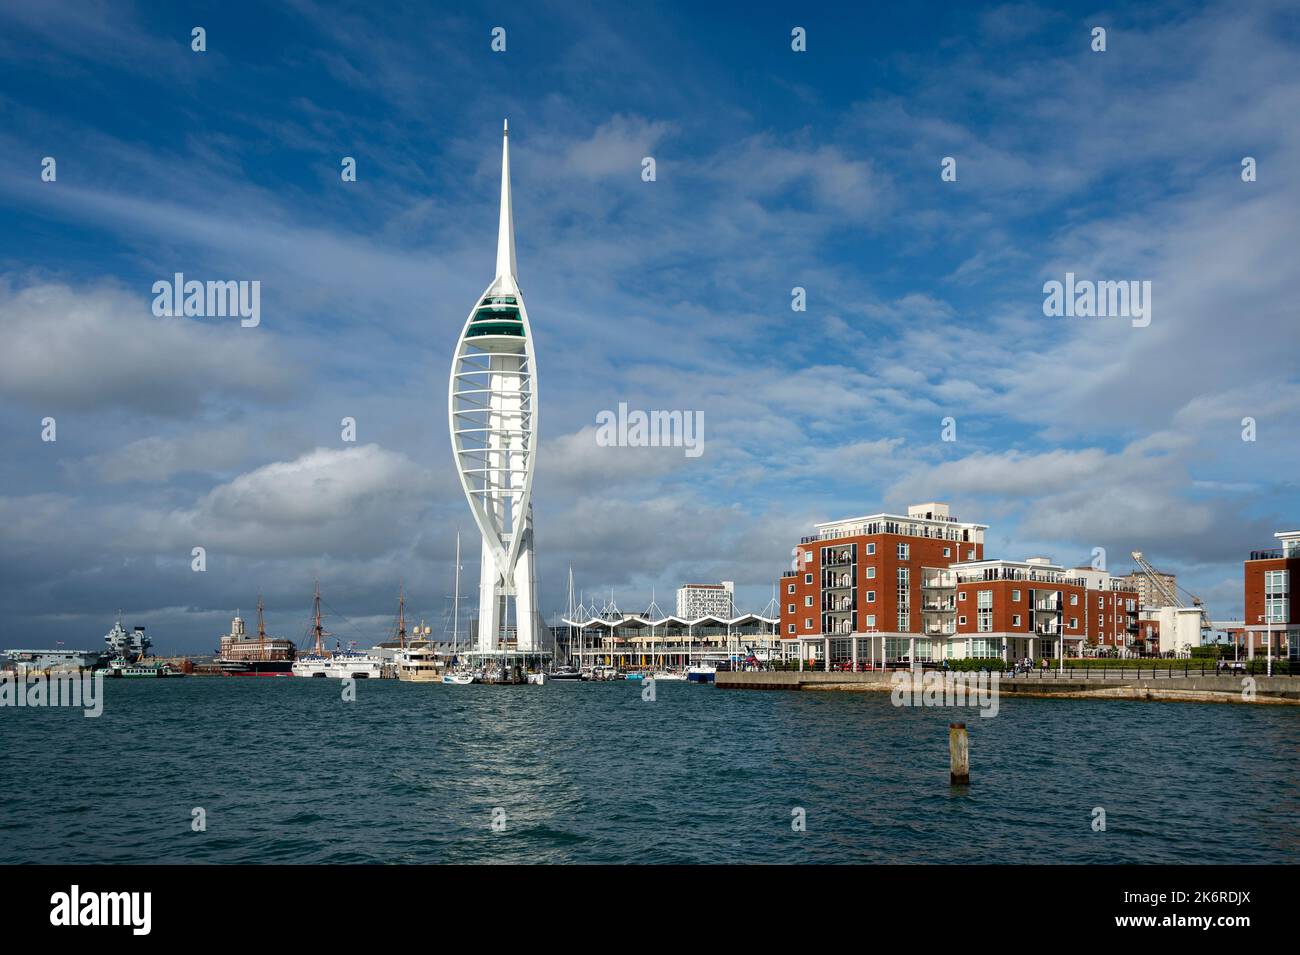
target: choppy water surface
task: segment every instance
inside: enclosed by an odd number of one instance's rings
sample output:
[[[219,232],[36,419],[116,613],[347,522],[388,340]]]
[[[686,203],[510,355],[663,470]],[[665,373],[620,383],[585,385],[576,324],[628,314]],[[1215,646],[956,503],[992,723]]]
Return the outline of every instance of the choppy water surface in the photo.
[[[643,702],[636,682],[525,687],[414,685],[392,681],[358,682],[356,703],[344,703],[335,680],[188,678],[179,680],[107,682],[104,716],[86,720],[79,710],[0,709],[0,862],[562,863],[821,862],[1297,863],[1300,711],[1289,707],[1007,699],[994,719],[980,719],[975,710],[895,709],[886,694],[727,691],[682,684],[659,684],[656,702]],[[959,791],[948,787],[947,723],[954,718],[970,726],[972,785]],[[195,806],[207,811],[207,832],[190,831]],[[791,831],[793,808],[807,813],[807,832]],[[1106,832],[1092,830],[1093,808],[1106,810]],[[494,808],[506,810],[506,830],[492,831]]]

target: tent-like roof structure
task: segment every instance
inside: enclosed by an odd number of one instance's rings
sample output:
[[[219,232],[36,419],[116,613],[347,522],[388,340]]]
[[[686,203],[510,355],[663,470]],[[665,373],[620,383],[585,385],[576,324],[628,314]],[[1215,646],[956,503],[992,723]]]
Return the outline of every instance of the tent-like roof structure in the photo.
[[[622,627],[653,627],[674,626],[693,629],[702,626],[713,626],[721,628],[767,625],[775,628],[780,624],[778,619],[748,612],[730,619],[709,614],[692,620],[672,615],[653,618],[637,614],[620,613],[601,616],[590,616],[585,619],[562,618],[564,623],[582,629],[605,627],[611,630]]]

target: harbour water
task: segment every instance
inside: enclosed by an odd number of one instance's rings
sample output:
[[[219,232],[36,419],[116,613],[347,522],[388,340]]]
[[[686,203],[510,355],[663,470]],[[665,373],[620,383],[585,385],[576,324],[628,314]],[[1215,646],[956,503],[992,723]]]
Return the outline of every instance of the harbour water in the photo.
[[[7,709],[0,713],[0,862],[13,863],[726,863],[1300,863],[1299,711],[1292,707],[1003,698],[998,717],[981,720],[974,710],[894,708],[886,694],[738,692],[685,684],[659,683],[654,702],[643,702],[639,683],[553,684],[541,687],[450,686],[358,680],[355,702],[344,702],[335,680],[194,678],[158,681],[108,681],[103,716],[86,720],[80,710]],[[948,786],[947,724],[956,718],[970,727],[971,787]],[[794,808],[806,811],[806,832],[791,830]],[[1106,810],[1106,831],[1093,831],[1095,806]],[[190,828],[195,808],[206,813],[206,832]],[[491,825],[497,807],[506,811],[502,832]]]

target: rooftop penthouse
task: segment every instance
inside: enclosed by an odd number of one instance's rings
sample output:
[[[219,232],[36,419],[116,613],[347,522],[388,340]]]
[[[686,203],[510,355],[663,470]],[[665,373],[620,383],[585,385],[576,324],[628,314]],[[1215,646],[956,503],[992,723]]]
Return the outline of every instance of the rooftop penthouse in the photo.
[[[808,543],[845,537],[868,536],[887,534],[982,544],[988,525],[962,522],[950,517],[948,504],[933,502],[909,506],[907,516],[884,513],[851,518],[813,525],[818,529],[818,535],[803,537],[801,543]]]
[[[1020,561],[994,559],[962,562],[951,565],[957,583],[983,582],[1005,580],[1059,584],[1070,584],[1082,587],[1087,586],[1084,578],[1074,576],[1062,566],[1051,563],[1050,558],[1035,557]]]
[[[1281,542],[1279,547],[1262,550],[1251,551],[1249,560],[1268,560],[1286,558],[1300,558],[1300,530],[1295,531],[1278,532],[1273,535]]]

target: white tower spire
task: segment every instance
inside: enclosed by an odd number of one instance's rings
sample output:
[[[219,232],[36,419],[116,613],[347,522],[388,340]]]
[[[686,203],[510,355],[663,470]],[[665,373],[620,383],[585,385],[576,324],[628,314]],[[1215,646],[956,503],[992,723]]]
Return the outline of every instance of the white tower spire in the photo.
[[[517,290],[517,272],[510,183],[508,120],[503,124],[502,170],[496,269],[496,279],[507,280],[513,290]]]
[[[499,650],[512,635],[508,630],[510,597],[515,599],[515,645],[520,652],[539,649],[533,550],[531,495],[535,462],[537,415],[535,360],[527,312],[517,281],[510,188],[508,126],[503,131],[502,176],[496,274],[471,311],[459,339],[450,375],[448,405],[450,433],[460,481],[482,537],[478,650]]]

